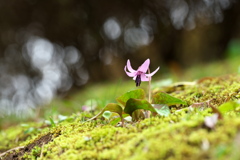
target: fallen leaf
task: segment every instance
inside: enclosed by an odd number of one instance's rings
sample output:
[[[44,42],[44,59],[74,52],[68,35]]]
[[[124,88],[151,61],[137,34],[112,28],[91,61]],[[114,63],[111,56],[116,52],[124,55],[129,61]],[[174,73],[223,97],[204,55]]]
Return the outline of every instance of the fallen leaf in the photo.
[[[218,116],[220,116],[216,113],[215,113],[211,116],[209,116],[205,117],[204,122],[205,126],[211,129],[213,129],[218,121]]]

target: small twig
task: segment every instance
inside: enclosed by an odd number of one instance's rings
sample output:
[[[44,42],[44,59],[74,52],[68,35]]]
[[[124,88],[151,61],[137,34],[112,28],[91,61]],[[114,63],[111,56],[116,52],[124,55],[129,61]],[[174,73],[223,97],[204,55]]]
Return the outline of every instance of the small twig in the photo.
[[[207,101],[208,107],[209,105],[212,109],[213,113],[216,113],[218,115],[218,119],[223,119],[222,113],[215,107],[211,104],[210,103],[213,99]]]
[[[1,158],[1,157],[10,152],[15,150],[24,148],[26,146],[18,146],[20,147],[16,147],[8,150],[0,154],[0,160]]]

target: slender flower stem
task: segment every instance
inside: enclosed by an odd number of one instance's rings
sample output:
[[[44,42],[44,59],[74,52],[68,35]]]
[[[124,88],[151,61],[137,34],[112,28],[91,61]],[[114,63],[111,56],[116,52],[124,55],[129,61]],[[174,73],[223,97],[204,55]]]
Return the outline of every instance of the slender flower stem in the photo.
[[[147,82],[149,82],[148,91],[149,91],[148,96],[148,100],[151,105],[151,77],[149,77],[149,81]],[[150,116],[151,112],[149,111],[145,111],[145,116],[146,118],[150,118]],[[150,70],[148,67],[148,72],[150,75]]]
[[[148,96],[149,94],[148,100],[150,104],[151,102],[151,77],[149,77],[149,82],[148,80],[149,84],[149,93]],[[150,74],[150,69],[148,67],[148,74]]]

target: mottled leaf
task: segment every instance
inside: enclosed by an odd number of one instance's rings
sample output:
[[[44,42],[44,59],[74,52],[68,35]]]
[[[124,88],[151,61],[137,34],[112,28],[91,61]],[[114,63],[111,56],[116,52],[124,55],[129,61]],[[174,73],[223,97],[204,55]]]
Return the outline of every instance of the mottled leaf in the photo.
[[[188,104],[184,101],[180,99],[174,97],[166,93],[162,92],[159,92],[154,95],[153,96],[153,103],[156,104],[165,104],[169,106],[178,104],[182,104],[186,105]]]
[[[125,108],[124,107],[124,112],[132,116],[132,114],[135,110],[140,109],[148,110],[154,112],[156,112],[154,108],[152,106],[147,100],[141,99],[136,99],[130,98],[127,102]]]
[[[116,100],[124,106],[125,106],[127,101],[131,98],[138,99],[143,99],[145,98],[145,94],[143,89],[138,89],[130,91],[129,91],[124,94],[116,99]]]

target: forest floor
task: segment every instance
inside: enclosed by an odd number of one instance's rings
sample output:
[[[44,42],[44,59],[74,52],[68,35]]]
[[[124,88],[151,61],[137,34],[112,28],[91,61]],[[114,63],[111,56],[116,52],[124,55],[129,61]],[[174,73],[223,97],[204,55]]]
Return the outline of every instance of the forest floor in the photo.
[[[116,98],[129,90],[134,90],[134,81],[121,81],[116,83],[95,85],[91,86],[69,98],[63,100],[57,99],[50,104],[44,107],[44,115],[40,114],[33,118],[16,123],[20,119],[13,120],[14,125],[3,125],[7,120],[1,120],[0,141],[0,159],[4,160],[21,159],[233,159],[240,159],[240,74],[239,61],[235,58],[207,65],[203,64],[195,67],[184,72],[181,79],[186,81],[175,81],[174,76],[164,79],[158,79],[153,77],[152,88],[152,95],[162,92],[185,102],[181,104],[168,103],[169,114],[154,114],[149,118],[134,120],[130,117],[125,117],[124,124],[120,123],[119,115],[114,113],[109,114],[104,114],[93,120],[89,121],[88,120],[99,113],[103,107],[110,103],[116,103]],[[143,90],[147,90],[147,83],[141,87]],[[62,114],[71,112],[74,114],[62,115]]]

